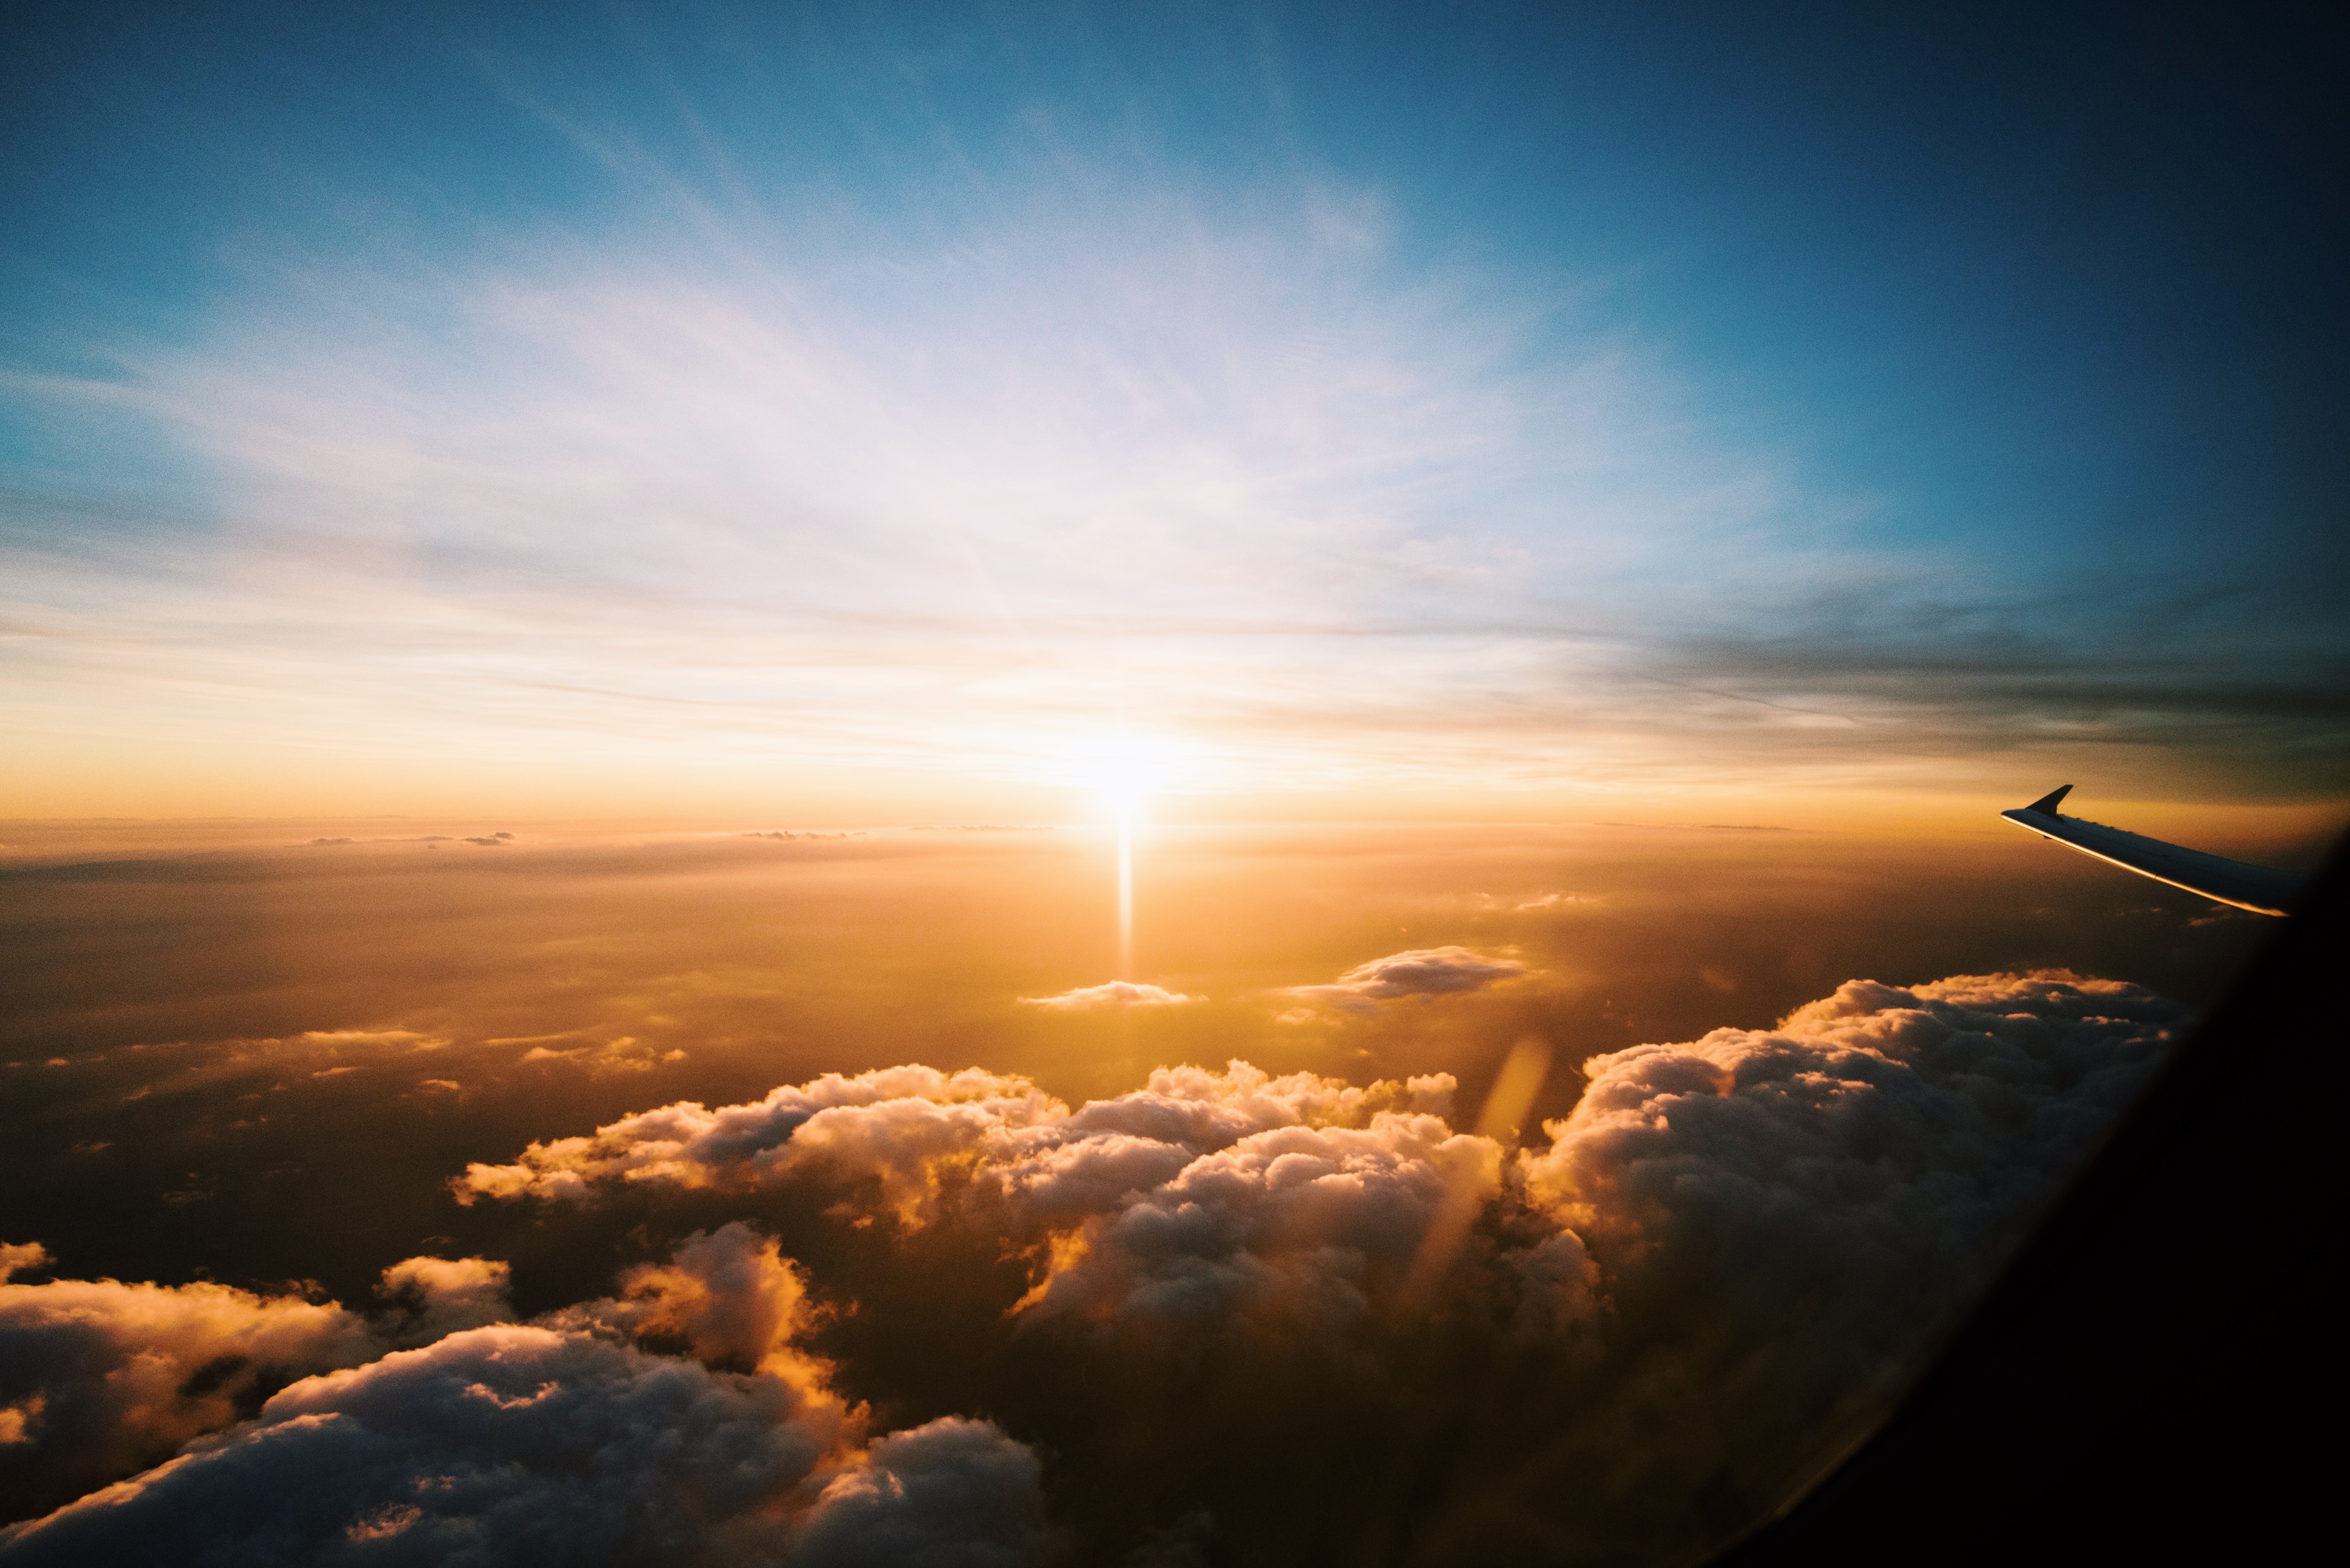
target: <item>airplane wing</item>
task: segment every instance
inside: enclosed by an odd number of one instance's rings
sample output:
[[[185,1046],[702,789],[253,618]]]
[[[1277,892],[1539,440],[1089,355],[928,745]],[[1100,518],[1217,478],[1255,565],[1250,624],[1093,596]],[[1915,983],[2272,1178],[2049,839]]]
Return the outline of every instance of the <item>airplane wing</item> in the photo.
[[[2305,879],[2293,873],[2224,858],[2058,813],[2057,806],[2073,786],[2067,784],[2025,807],[2002,812],[2002,817],[2039,835],[2140,874],[2233,907],[2275,917],[2288,914]]]

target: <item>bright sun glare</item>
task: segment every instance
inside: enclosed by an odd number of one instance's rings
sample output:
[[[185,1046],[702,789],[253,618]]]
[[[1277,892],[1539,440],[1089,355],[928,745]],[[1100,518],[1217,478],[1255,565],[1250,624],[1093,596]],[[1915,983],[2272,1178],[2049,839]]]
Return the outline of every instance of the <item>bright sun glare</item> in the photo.
[[[1134,855],[1136,830],[1148,797],[1165,789],[1179,748],[1163,738],[1120,732],[1099,738],[1073,752],[1068,760],[1069,777],[1093,794],[1117,826],[1118,977],[1120,981],[1133,979],[1134,922]]]
[[[1138,817],[1147,798],[1166,790],[1177,759],[1178,747],[1163,738],[1121,732],[1099,738],[1074,750],[1068,759],[1067,776],[1097,799],[1107,815],[1124,826]]]

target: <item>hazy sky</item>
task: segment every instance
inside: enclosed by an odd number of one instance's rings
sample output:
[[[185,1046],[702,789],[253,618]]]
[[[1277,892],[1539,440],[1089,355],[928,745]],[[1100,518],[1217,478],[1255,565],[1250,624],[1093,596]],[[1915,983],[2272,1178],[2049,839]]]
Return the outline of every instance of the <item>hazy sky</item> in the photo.
[[[2254,14],[1989,6],[1918,16],[1836,7],[1482,6],[1468,16],[1358,4],[1332,6],[56,7],[12,22],[0,88],[0,319],[7,814],[466,811],[713,813],[758,805],[839,821],[993,808],[1050,817],[1108,770],[1243,815],[1274,798],[1336,812],[1707,815],[1721,796],[2022,800],[2070,777],[2104,798],[2324,805],[2344,788],[2345,401],[2338,56]]]

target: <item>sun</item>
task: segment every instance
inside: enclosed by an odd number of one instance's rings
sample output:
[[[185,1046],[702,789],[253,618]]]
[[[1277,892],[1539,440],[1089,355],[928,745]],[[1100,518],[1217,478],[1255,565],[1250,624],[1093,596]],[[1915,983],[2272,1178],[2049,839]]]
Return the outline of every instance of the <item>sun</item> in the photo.
[[[1177,749],[1163,738],[1118,732],[1092,738],[1070,753],[1067,775],[1098,800],[1116,826],[1118,980],[1131,980],[1134,961],[1135,840],[1148,798],[1164,789]]]
[[[1124,769],[1106,772],[1092,787],[1115,820],[1122,824],[1130,823],[1139,816],[1146,802],[1154,791],[1156,779],[1139,769]]]
[[[1139,820],[1149,797],[1165,791],[1178,757],[1178,746],[1162,737],[1119,732],[1090,738],[1072,748],[1067,758],[1066,777],[1097,799],[1107,815],[1122,825]]]

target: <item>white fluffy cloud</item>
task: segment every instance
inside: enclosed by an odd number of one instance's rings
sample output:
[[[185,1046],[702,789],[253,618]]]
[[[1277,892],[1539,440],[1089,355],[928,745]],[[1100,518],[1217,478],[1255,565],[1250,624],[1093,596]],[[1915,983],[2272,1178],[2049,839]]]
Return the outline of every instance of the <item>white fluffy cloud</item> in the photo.
[[[9,1276],[47,1266],[47,1250],[31,1243],[0,1251],[0,1409],[6,1410],[12,1503],[78,1490],[156,1463],[194,1437],[229,1426],[286,1381],[377,1357],[395,1341],[413,1341],[505,1315],[505,1265],[479,1260],[409,1259],[385,1272],[394,1310],[376,1319],[295,1295],[266,1296],[208,1282],[178,1286],[66,1279],[22,1284]]]
[[[1585,1236],[1629,1281],[1643,1268],[1670,1268],[1677,1289],[1702,1271],[1708,1292],[1750,1302],[1756,1316],[1789,1307],[1800,1291],[1795,1273],[1847,1265],[1887,1282],[1953,1258],[1979,1267],[1989,1241],[2008,1233],[2085,1160],[2184,1018],[2184,1009],[2129,984],[2046,974],[1958,978],[1906,991],[1859,980],[1794,1012],[1774,1030],[1719,1030],[1693,1043],[1638,1046],[1586,1062],[1589,1086],[1570,1117],[1547,1125],[1551,1147],[1522,1158],[1528,1197]],[[1881,1314],[1890,1310],[1881,1289],[1816,1310]]]
[[[642,1264],[622,1274],[620,1295],[569,1308],[545,1320],[554,1326],[605,1326],[637,1336],[681,1340],[705,1365],[730,1366],[784,1379],[810,1398],[821,1397],[827,1368],[795,1347],[794,1338],[806,1324],[806,1285],[795,1263],[782,1257],[778,1243],[736,1220],[708,1233],[696,1231],[679,1245],[667,1264]]]
[[[1013,1429],[952,1417],[870,1441],[807,1341],[820,1324],[805,1275],[772,1239],[738,1221],[685,1237],[667,1260],[625,1272],[615,1293],[526,1324],[473,1328],[286,1388],[246,1424],[6,1539],[0,1562],[140,1561],[140,1542],[203,1540],[234,1561],[444,1560],[461,1539],[474,1561],[1015,1563],[1045,1549],[1040,1452],[1059,1454],[1069,1503],[1138,1541],[1201,1508],[1273,1542],[1300,1507],[1266,1465],[1295,1464],[1367,1520],[1362,1466],[1402,1412],[1465,1454],[1443,1506],[1471,1519],[1555,1507],[1559,1477],[1605,1477],[1567,1530],[1592,1555],[1695,1554],[1730,1521],[1758,1518],[1871,1419],[2149,1075],[2185,1012],[2133,985],[2044,973],[1959,978],[1905,990],[1856,980],[1778,1024],[1592,1057],[1581,1102],[1527,1149],[1456,1130],[1449,1075],[1357,1086],[1310,1074],[1162,1067],[1136,1091],[1072,1108],[1016,1076],[908,1066],[784,1087],[750,1105],[673,1104],[466,1172],[462,1197],[577,1202],[611,1187],[744,1196],[782,1181],[816,1184],[896,1216],[899,1247],[1026,1260],[1026,1281],[982,1282],[958,1377],[1028,1412]],[[386,1273],[401,1314],[375,1322],[409,1338],[504,1312],[501,1265],[412,1259]],[[1354,972],[1355,995],[1465,988],[1519,970],[1438,949]],[[938,1303],[876,1293],[847,1261],[825,1288],[861,1324],[889,1318],[935,1335]],[[315,1339],[342,1324],[352,1360],[380,1353],[351,1314],[228,1293],[238,1321],[286,1312]],[[1131,1428],[1103,1459],[1084,1449],[1105,1419]],[[16,1399],[16,1428],[38,1437],[52,1407]],[[1097,1498],[1103,1487],[1149,1492],[1124,1514]],[[837,1356],[885,1343],[867,1331],[827,1343]],[[1274,1448],[1226,1464],[1213,1457],[1243,1440]],[[100,1283],[145,1303],[183,1293]],[[71,1383],[6,1390],[78,1398]]]
[[[1382,1286],[1390,1293],[1409,1278],[1440,1215],[1451,1205],[1480,1206],[1500,1190],[1503,1150],[1493,1140],[1453,1132],[1440,1116],[1381,1111],[1366,1127],[1295,1126],[1258,1132],[1190,1160],[1172,1178],[1105,1205],[1053,1251],[1051,1271],[1027,1300],[1038,1316],[1069,1313],[1097,1317],[1182,1319],[1222,1324],[1267,1319],[1339,1329],[1368,1314]]]
[[[754,1106],[668,1106],[468,1174],[475,1193],[572,1200],[616,1179],[722,1189],[798,1178],[866,1186],[903,1225],[973,1227],[1033,1262],[1015,1320],[1039,1331],[1083,1330],[1131,1345],[1339,1344],[1420,1319],[1481,1325],[1495,1354],[1567,1355],[1589,1407],[1671,1455],[1680,1486],[1728,1467],[1763,1493],[1884,1398],[2106,1130],[2186,1017],[2182,1009],[2132,985],[2046,973],[1954,979],[1909,990],[1856,981],[1768,1030],[1734,1030],[1591,1058],[1581,1104],[1525,1151],[1453,1130],[1448,1075],[1359,1087],[1303,1073],[1276,1079],[1253,1067],[1159,1069],[1143,1089],[1072,1109],[1017,1079],[899,1069],[780,1090]],[[1347,978],[1361,999],[1472,988],[1523,969],[1441,948],[1365,966]]]
[[[475,1257],[450,1260],[419,1255],[403,1261],[384,1271],[380,1293],[407,1320],[394,1330],[402,1344],[424,1344],[464,1329],[511,1321],[514,1315],[509,1297],[511,1269],[505,1262]]]
[[[625,1118],[585,1137],[532,1145],[513,1166],[473,1165],[459,1183],[462,1196],[565,1199],[585,1198],[598,1181],[662,1182],[694,1189],[747,1186],[813,1171],[878,1179],[889,1207],[910,1226],[928,1222],[948,1189],[958,1182],[1002,1198],[1045,1222],[1076,1222],[1171,1180],[1202,1156],[1232,1147],[1252,1135],[1291,1127],[1361,1127],[1397,1104],[1449,1108],[1451,1078],[1443,1075],[1361,1088],[1306,1073],[1276,1077],[1235,1061],[1222,1074],[1193,1066],[1156,1069],[1144,1089],[1072,1110],[1024,1079],[970,1071],[950,1076],[926,1068],[896,1068],[773,1091],[764,1101],[712,1111],[691,1102]]]
[[[206,1282],[175,1287],[100,1281],[55,1280],[39,1284],[0,1283],[0,1403],[16,1414],[9,1453],[14,1479],[78,1489],[154,1463],[192,1438],[235,1421],[242,1405],[289,1377],[363,1361],[382,1349],[365,1319],[336,1305],[291,1297],[266,1297]],[[35,1249],[16,1249],[18,1268],[39,1267],[47,1260]]]
[[[486,1197],[579,1198],[605,1179],[691,1186],[754,1182],[783,1161],[791,1140],[803,1125],[825,1110],[912,1100],[936,1105],[969,1105],[976,1116],[1003,1121],[1045,1114],[1053,1103],[1025,1080],[972,1069],[951,1075],[913,1064],[847,1076],[829,1073],[806,1085],[778,1087],[761,1101],[711,1110],[697,1102],[680,1102],[600,1127],[594,1136],[532,1144],[513,1166],[472,1165],[452,1185],[461,1203]]]
[[[1550,1147],[1523,1152],[1516,1175],[1526,1202],[1584,1242],[1597,1265],[1622,1364],[1642,1367],[1639,1389],[1615,1397],[1651,1430],[1671,1432],[1674,1461],[1692,1486],[1712,1472],[1737,1472],[1752,1493],[1767,1497],[1860,1433],[2111,1127],[2186,1020],[2185,1009],[2134,985],[2053,973],[1957,978],[1907,990],[1856,980],[1767,1030],[1720,1029],[1692,1043],[1640,1045],[1586,1062],[1588,1087],[1570,1116],[1546,1125]]]
[[[1112,981],[1098,985],[1076,988],[1050,997],[1022,998],[1023,1002],[1053,1010],[1075,1012],[1125,1008],[1179,1005],[1205,1000],[1200,997],[1171,992],[1152,984]]]
[[[1405,950],[1355,967],[1333,983],[1289,988],[1286,993],[1319,1005],[1357,1012],[1375,1012],[1377,1003],[1407,996],[1456,993],[1473,991],[1528,972],[1525,965],[1513,960],[1488,958],[1458,945],[1431,949]]]
[[[308,1379],[276,1395],[254,1422],[195,1445],[178,1459],[0,1537],[0,1562],[15,1564],[112,1563],[604,1564],[698,1563],[850,1564],[875,1562],[870,1544],[886,1541],[899,1560],[980,1564],[1020,1562],[1038,1536],[1035,1459],[984,1422],[941,1421],[827,1461],[841,1434],[837,1407],[807,1401],[780,1377],[719,1372],[584,1331],[505,1324],[470,1330],[353,1369]]]
[[[192,1437],[178,1458],[0,1533],[0,1563],[784,1563],[816,1566],[916,1560],[983,1568],[1029,1561],[1044,1538],[1036,1456],[987,1422],[949,1417],[863,1446],[865,1416],[830,1393],[827,1366],[793,1344],[806,1319],[804,1283],[774,1241],[739,1222],[686,1238],[668,1262],[627,1271],[617,1297],[581,1303],[534,1323],[459,1326],[419,1348],[388,1354],[376,1327],[407,1336],[506,1313],[507,1267],[484,1260],[408,1259],[385,1273],[394,1311],[375,1325],[338,1308],[199,1286],[182,1289],[69,1282],[1,1289],[49,1292],[45,1310],[101,1320],[120,1371],[151,1392],[169,1386],[189,1360],[190,1319],[206,1316],[204,1350],[241,1329],[246,1343],[276,1337],[316,1361],[323,1340],[353,1366],[292,1383],[240,1426],[224,1399],[180,1410],[172,1430],[85,1452],[86,1467],[151,1461]],[[27,1400],[35,1422],[88,1389],[53,1386]],[[656,1355],[632,1340],[681,1342],[694,1359]],[[13,1248],[0,1266],[40,1267],[39,1248]]]
[[[1541,1279],[1537,1314],[1588,1316],[1586,1250],[1617,1304],[1683,1290],[1700,1272],[1705,1299],[1784,1304],[1838,1270],[1858,1271],[1922,1303],[1949,1296],[2085,1157],[2184,1014],[2135,986],[2044,974],[1952,980],[1908,992],[1856,981],[1768,1031],[1721,1031],[1687,1044],[1642,1046],[1586,1062],[1589,1087],[1573,1116],[1547,1127],[1553,1144],[1505,1163],[1501,1144],[1452,1131],[1449,1075],[1357,1087],[1305,1073],[1275,1079],[1245,1064],[1156,1070],[1144,1089],[1072,1109],[1021,1079],[904,1067],[778,1090],[752,1106],[676,1106],[627,1118],[587,1137],[532,1146],[514,1166],[473,1166],[463,1181],[471,1195],[572,1199],[613,1179],[722,1189],[806,1175],[876,1182],[883,1203],[908,1227],[934,1222],[951,1199],[1044,1260],[1026,1307],[1039,1315],[1278,1311],[1329,1323],[1365,1314],[1460,1245],[1467,1216],[1504,1199],[1542,1217],[1547,1233],[1463,1254],[1522,1283]],[[1523,967],[1441,948],[1367,964],[1348,977],[1356,997],[1468,989]],[[1884,1314],[1884,1290],[1849,1292],[1854,1313]]]

